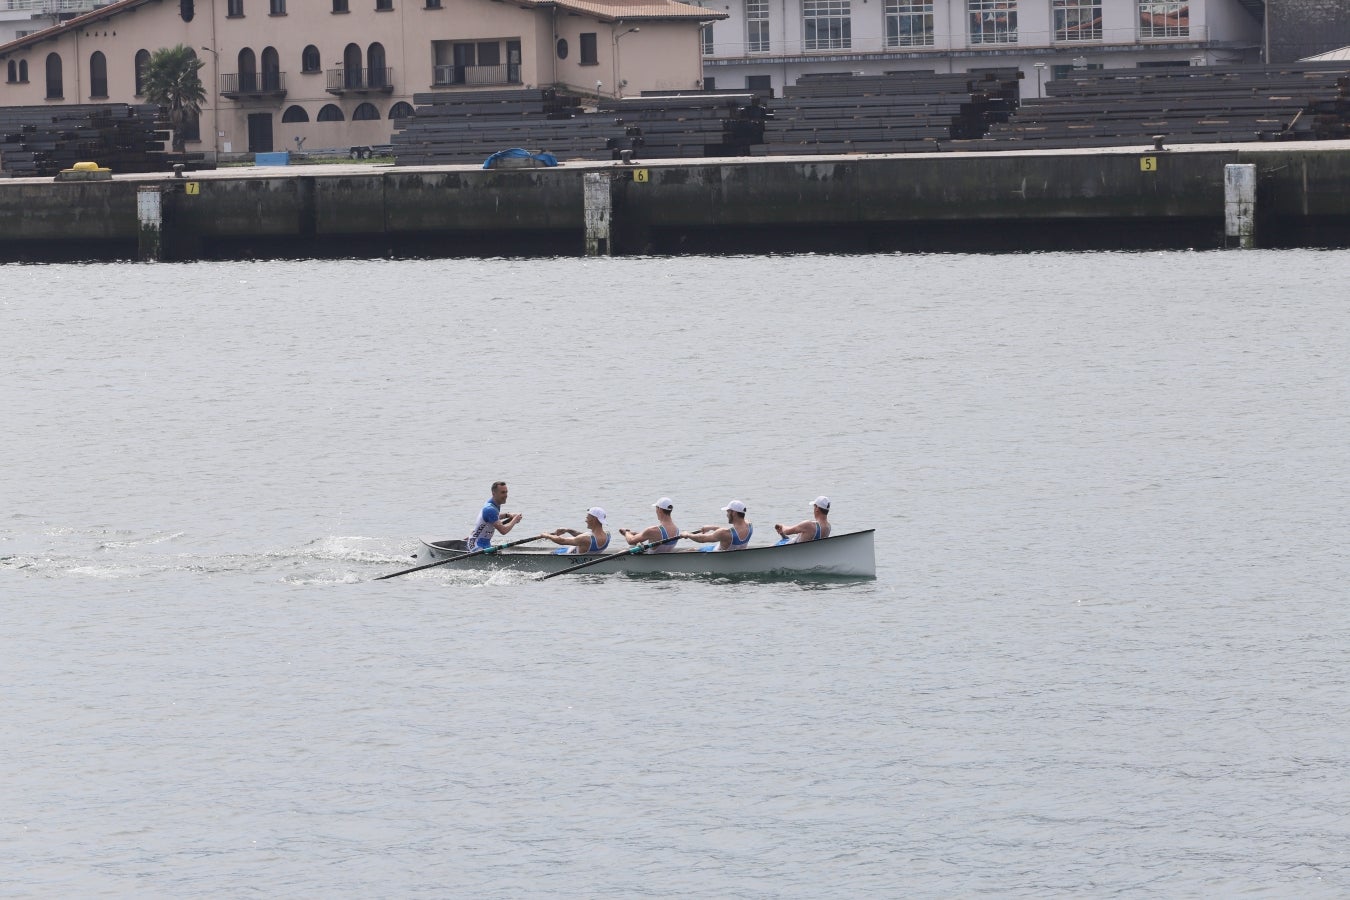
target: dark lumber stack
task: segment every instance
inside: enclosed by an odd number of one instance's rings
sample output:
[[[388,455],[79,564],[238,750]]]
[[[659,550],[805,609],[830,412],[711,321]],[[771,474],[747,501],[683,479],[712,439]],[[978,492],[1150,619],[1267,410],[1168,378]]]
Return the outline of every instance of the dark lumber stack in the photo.
[[[164,153],[167,133],[160,130],[157,107],[150,105],[98,104],[55,107],[0,107],[0,170],[10,177],[52,176],[78,162],[93,161],[118,173],[162,171],[169,163]]]
[[[754,94],[696,93],[599,100],[595,112],[582,111],[580,98],[548,89],[528,89],[415,95],[415,115],[399,122],[392,140],[397,165],[481,162],[495,152],[516,147],[551,153],[561,159],[614,160],[625,150],[644,158],[744,155],[762,137],[764,119],[770,114]]]
[[[585,159],[610,159],[608,142],[624,133],[612,118],[582,115],[579,98],[548,89],[458,92],[454,94],[427,93],[414,95],[415,110],[413,118],[399,121],[392,142],[397,165],[422,165],[446,163],[480,163],[497,151],[514,148],[549,152],[560,158]]]
[[[773,120],[765,127],[765,145],[755,150],[757,155],[832,153],[888,153],[938,150],[948,140],[981,137],[993,123],[1006,120],[1018,104],[1020,73],[1014,68],[979,73],[937,74],[930,72],[900,71],[876,76],[854,75],[808,75],[784,90],[784,98],[775,104]]]
[[[1173,143],[1222,143],[1261,140],[1298,140],[1342,137],[1350,133],[1350,64],[1342,62],[1252,66],[1101,70],[1073,74],[1047,83],[1045,99],[1025,102],[1007,122],[994,126],[985,139],[965,145],[961,149],[999,150],[1036,148],[1057,149],[1151,144],[1153,135],[1163,135]]]
[[[752,146],[762,143],[766,120],[773,115],[755,93],[719,93],[679,92],[666,95],[648,95],[632,98],[600,100],[597,105],[600,114],[609,114],[624,130],[624,136],[610,144],[613,150],[632,150],[635,157],[651,159],[749,155]]]

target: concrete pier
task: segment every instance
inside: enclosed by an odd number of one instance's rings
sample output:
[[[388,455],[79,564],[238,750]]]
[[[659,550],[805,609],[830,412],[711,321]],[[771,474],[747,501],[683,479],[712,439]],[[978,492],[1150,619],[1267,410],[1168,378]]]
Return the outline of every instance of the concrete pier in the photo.
[[[141,188],[156,190],[162,205],[161,257],[167,260],[285,256],[417,256],[794,251],[1107,249],[1226,246],[1229,209],[1227,167],[1251,166],[1252,201],[1240,204],[1261,246],[1350,246],[1350,141],[1331,142],[998,153],[719,159],[566,164],[550,169],[486,170],[475,167],[396,168],[349,165],[217,170],[186,177],[129,175],[102,182],[57,183],[35,179],[0,180],[0,259],[148,258]]]

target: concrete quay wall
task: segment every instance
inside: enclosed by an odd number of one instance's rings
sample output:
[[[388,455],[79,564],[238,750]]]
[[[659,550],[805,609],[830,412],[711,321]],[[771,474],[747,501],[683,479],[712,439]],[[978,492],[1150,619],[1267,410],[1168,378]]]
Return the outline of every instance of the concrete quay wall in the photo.
[[[1257,246],[1350,246],[1350,141],[1309,144],[1082,151],[706,160],[568,164],[557,168],[486,171],[468,167],[406,168],[350,166],[236,169],[171,176],[119,176],[110,181],[63,183],[34,179],[0,180],[0,259],[71,259],[145,256],[138,195],[158,194],[163,259],[317,256],[580,254],[589,246],[603,253],[910,249],[945,250],[1224,246],[1224,166],[1249,163],[1257,167]],[[606,183],[609,208],[596,218],[586,176]]]

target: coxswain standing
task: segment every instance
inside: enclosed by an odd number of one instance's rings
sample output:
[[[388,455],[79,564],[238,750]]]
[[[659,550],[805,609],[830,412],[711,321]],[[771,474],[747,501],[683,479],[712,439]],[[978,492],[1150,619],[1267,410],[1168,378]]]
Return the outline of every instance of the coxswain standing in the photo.
[[[491,498],[483,507],[465,543],[467,550],[479,550],[489,548],[494,532],[503,535],[508,534],[522,518],[521,514],[505,513],[501,512],[501,505],[507,501],[508,489],[505,481],[496,481],[491,488]]]

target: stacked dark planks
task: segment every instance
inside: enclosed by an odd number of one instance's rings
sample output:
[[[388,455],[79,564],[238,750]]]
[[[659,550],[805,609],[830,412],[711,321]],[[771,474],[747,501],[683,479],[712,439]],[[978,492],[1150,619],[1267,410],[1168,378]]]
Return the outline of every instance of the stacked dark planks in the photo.
[[[159,130],[157,106],[149,105],[99,104],[55,107],[0,107],[0,171],[11,177],[52,176],[78,162],[91,161],[111,169],[115,173],[162,171],[169,162],[164,153],[168,133]]]
[[[762,143],[766,120],[773,115],[756,94],[681,92],[669,95],[648,95],[632,98],[602,100],[598,104],[599,112],[613,117],[624,130],[623,137],[610,141],[611,150],[631,150],[634,157],[646,159],[749,155],[753,146]]]
[[[397,165],[480,162],[496,151],[517,147],[551,153],[561,159],[614,160],[625,150],[640,158],[699,157],[711,155],[744,155],[761,137],[767,112],[753,94],[697,93],[598,100],[595,111],[583,111],[580,98],[545,88],[415,95],[415,116],[397,122],[392,142]]]
[[[1014,68],[979,73],[941,74],[905,70],[877,76],[853,75],[805,76],[784,91],[784,98],[775,104],[773,120],[765,128],[764,146],[754,148],[755,155],[834,153],[889,153],[939,150],[948,140],[983,136],[993,122],[1005,120],[1018,105],[1020,72]]]
[[[423,165],[445,163],[480,163],[494,152],[514,148],[549,152],[560,158],[609,159],[608,140],[622,135],[622,128],[615,125],[613,118],[582,115],[579,98],[546,89],[414,94],[415,112],[411,119],[398,120],[392,142],[397,165]]]
[[[1342,62],[1252,66],[1101,70],[1073,74],[1046,84],[1047,98],[1025,102],[1008,122],[994,126],[983,140],[963,145],[960,149],[1002,150],[1036,148],[1058,149],[1149,144],[1153,135],[1164,135],[1174,143],[1215,143],[1345,137],[1350,125],[1350,64]]]

